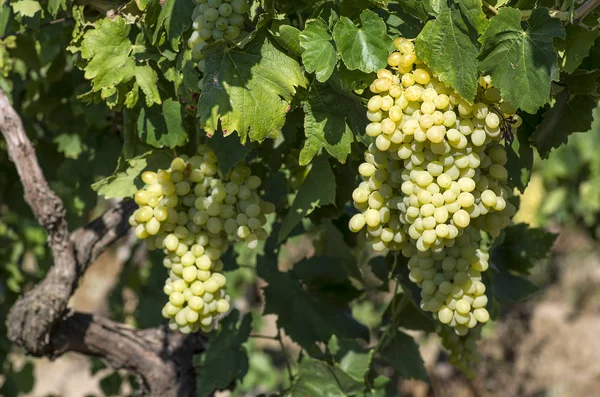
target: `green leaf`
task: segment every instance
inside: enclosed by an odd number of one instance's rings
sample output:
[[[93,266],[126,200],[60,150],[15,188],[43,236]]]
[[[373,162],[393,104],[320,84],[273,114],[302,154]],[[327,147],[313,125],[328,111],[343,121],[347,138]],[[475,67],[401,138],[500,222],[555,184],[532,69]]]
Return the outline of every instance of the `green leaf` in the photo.
[[[483,34],[489,25],[489,21],[483,11],[482,6],[482,0],[461,0],[455,2],[458,6],[460,10],[462,15],[466,18],[470,25],[476,29],[479,34]]]
[[[320,342],[327,343],[333,334],[340,337],[368,339],[368,329],[353,318],[347,305],[333,300],[322,294],[305,289],[293,272],[281,272],[264,257],[260,257],[257,268],[258,274],[269,284],[263,288],[265,300],[264,314],[278,314],[277,325],[285,330],[286,334],[305,349],[310,351],[315,347],[315,343]]]
[[[239,311],[235,310],[220,323],[219,331],[216,335],[211,337],[207,349],[202,356],[200,360],[196,359],[196,364],[201,364],[197,372],[196,384],[198,385],[197,395],[202,396],[207,395],[217,389],[224,389],[232,383],[243,378],[248,370],[248,356],[246,350],[243,345],[248,339],[252,328],[252,315],[248,313],[243,317],[238,326],[238,320],[240,316]]]
[[[388,51],[391,45],[391,40],[387,34],[387,30],[385,22],[376,14],[369,10],[365,10],[360,14],[361,26],[359,29],[349,18],[342,16],[334,28],[333,36],[339,52],[345,65],[351,70],[358,69],[366,73],[377,71],[378,69],[386,67],[387,63]]]
[[[262,141],[266,138],[276,138],[284,124],[286,114],[289,110],[291,101],[298,86],[305,86],[306,82],[299,64],[293,59],[281,52],[262,32],[244,48],[224,49],[206,56],[206,70],[204,80],[204,88],[198,101],[198,115],[201,127],[210,135],[217,131],[220,122],[223,133],[227,135],[237,131],[243,144],[249,138],[253,141]]]
[[[218,160],[219,168],[224,176],[236,165],[240,162],[245,160],[248,155],[252,150],[252,145],[248,143],[244,145],[240,143],[240,141],[237,137],[232,135],[226,137],[222,134],[218,133],[211,137],[207,142],[210,147],[214,150]]]
[[[525,278],[517,276],[504,272],[497,272],[493,274],[492,281],[492,288],[493,296],[501,305],[512,304],[516,303],[525,298],[539,291],[539,288]]]
[[[89,61],[85,68],[85,78],[92,80],[93,92],[99,91],[106,87],[113,87],[120,83],[129,81],[135,76],[135,60],[129,56],[133,46],[129,38],[130,27],[122,17],[118,16],[113,19],[100,19],[95,25],[95,29],[88,30],[84,35],[81,45],[81,53],[83,58]]]
[[[593,120],[593,110],[598,104],[597,99],[584,95],[577,95],[573,97],[569,94],[569,90],[565,89],[557,95],[556,102],[544,115],[543,121],[538,126],[531,138],[531,140],[542,158],[546,158],[552,149],[566,143],[570,134],[578,132],[585,132],[589,130]]]
[[[312,168],[306,178],[299,190],[294,200],[292,207],[287,214],[283,221],[278,237],[279,242],[283,241],[303,217],[307,216],[317,207],[335,203],[336,186],[335,182],[335,178],[328,161],[325,156],[319,156],[313,161]]]
[[[104,395],[109,396],[118,396],[120,393],[120,391],[123,380],[121,376],[118,372],[114,371],[110,375],[106,376],[100,380],[100,387]]]
[[[323,82],[329,79],[334,70],[338,60],[337,54],[332,37],[327,26],[324,21],[320,19],[306,21],[306,28],[300,33],[300,45],[304,50],[302,54],[302,61],[308,73],[316,73],[316,77],[318,81]]]
[[[362,382],[369,369],[374,353],[373,349],[366,352],[350,350],[343,356],[339,362],[339,368],[356,380]]]
[[[417,38],[415,43],[417,56],[426,63],[440,80],[457,91],[460,96],[471,103],[477,93],[477,80],[479,76],[477,62],[478,49],[472,33],[458,10],[453,10],[448,7],[444,7],[436,19],[428,22]]]
[[[297,378],[290,392],[292,396],[331,397],[346,397],[350,395],[356,395],[362,391],[364,384],[354,379],[340,369],[329,365],[325,362],[306,357],[300,364]]]
[[[526,30],[521,29],[521,13],[515,9],[504,7],[499,10],[499,14],[492,19],[489,27],[479,40],[483,45],[480,55],[480,68],[482,72],[491,75],[493,83],[501,92],[503,98],[518,108],[533,114],[537,109],[551,101],[551,82],[559,77],[556,54],[553,48],[552,40],[556,37],[565,37],[564,29],[558,19],[550,17],[546,8],[537,8],[533,10]]]
[[[164,28],[167,38],[171,40],[171,45],[173,49],[177,51],[179,48],[179,43],[183,35],[192,24],[191,16],[196,5],[192,1],[186,0],[166,0],[161,10],[154,32],[152,40],[154,44],[157,44],[159,40],[159,34]]]
[[[428,0],[403,0],[405,1],[398,2],[400,7],[407,13],[419,19],[423,22],[427,20],[429,16],[429,12],[432,11]]]
[[[91,186],[99,195],[103,196],[107,199],[112,198],[117,198],[132,197],[138,189],[135,182],[147,165],[146,154],[124,161],[120,163],[124,165],[118,168],[120,169],[113,175],[103,179],[95,183]]]
[[[531,268],[541,260],[547,258],[558,235],[539,228],[529,228],[528,225],[521,223],[507,228],[505,232],[505,238],[501,245],[497,246],[492,253],[492,261],[503,269],[517,272],[525,275],[529,274]]]
[[[383,345],[379,350],[379,355],[390,364],[399,375],[404,378],[421,380],[427,382],[429,381],[427,373],[417,344],[412,337],[397,329],[390,338],[385,340]]]
[[[38,1],[30,0],[20,0],[11,4],[11,5],[15,14],[21,15],[25,17],[32,17],[43,10]]]
[[[272,25],[270,30],[273,36],[277,42],[289,52],[295,55],[300,56],[302,52],[302,48],[300,44],[300,37],[301,31],[295,27],[285,24],[281,21],[275,20]]]
[[[304,165],[309,164],[322,148],[343,164],[351,150],[351,146],[354,140],[354,136],[348,121],[349,114],[345,98],[341,97],[327,86],[314,83],[310,88],[308,99],[302,103],[305,114],[304,125],[306,140],[300,154],[299,164]]]
[[[184,121],[184,113],[180,103],[171,99],[167,99],[162,105],[162,107],[156,106],[149,108],[141,108],[137,122],[137,129],[138,135],[142,141],[152,146],[160,148],[165,146],[172,148],[183,145],[188,142],[188,137]]]
[[[161,99],[158,90],[157,84],[158,78],[157,73],[148,65],[143,66],[136,66],[135,71],[135,75],[137,83],[144,93],[146,97],[146,106],[150,107],[154,104],[161,104]]]
[[[64,153],[65,157],[75,159],[79,157],[83,150],[83,146],[81,138],[78,134],[72,134],[64,133],[57,136],[54,140],[58,147],[58,152]]]
[[[48,3],[48,10],[53,17],[57,17],[56,16],[61,9],[66,11],[67,7],[66,6],[66,0],[49,0]]]
[[[554,46],[561,57],[559,63],[561,70],[571,74],[581,65],[583,59],[587,57],[593,45],[596,38],[600,37],[600,30],[589,30],[579,25],[571,24],[566,27],[566,38],[555,39]]]
[[[380,9],[376,9],[375,11],[385,22],[387,26],[388,35],[395,37],[416,38],[424,26],[422,22],[418,19],[403,11],[400,5],[394,4],[388,4],[388,10]]]

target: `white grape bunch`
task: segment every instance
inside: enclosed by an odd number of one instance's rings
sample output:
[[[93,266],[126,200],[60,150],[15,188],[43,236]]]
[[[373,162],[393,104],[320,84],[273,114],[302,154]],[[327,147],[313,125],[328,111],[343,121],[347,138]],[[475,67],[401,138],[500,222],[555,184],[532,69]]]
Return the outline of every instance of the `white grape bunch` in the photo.
[[[456,336],[464,336],[480,324],[488,321],[487,300],[482,274],[488,267],[489,256],[481,245],[481,230],[496,238],[509,223],[516,209],[508,200],[512,195],[505,166],[508,159],[501,139],[511,140],[521,122],[513,106],[501,99],[499,91],[492,86],[489,78],[481,78],[475,103],[471,105],[434,76],[424,63],[417,59],[412,41],[399,38],[394,41],[396,50],[388,58],[389,69],[380,69],[370,89],[374,95],[369,99],[367,116],[370,121],[365,133],[374,139],[365,154],[365,162],[358,167],[363,180],[353,193],[354,206],[359,212],[350,219],[349,227],[352,232],[366,231],[366,236],[375,251],[400,251],[409,259],[410,279],[421,288],[421,309],[432,312],[444,327],[453,329]]]
[[[227,40],[232,41],[238,39],[242,36],[244,25],[249,8],[248,0],[193,0],[197,5],[192,14],[193,27],[194,31],[188,41],[188,46],[192,51],[192,57],[200,60],[199,67],[203,72],[203,58],[202,49],[211,42],[222,40]]]
[[[228,249],[230,240],[243,241],[251,249],[257,248],[259,241],[267,239],[267,233],[263,227],[266,223],[266,215],[275,211],[274,204],[262,200],[258,193],[262,180],[253,174],[247,165],[238,165],[222,178],[218,171],[217,157],[211,149],[201,144],[196,155],[190,158],[183,156],[175,158],[168,170],[147,171],[142,174],[142,179],[146,186],[135,193],[135,200],[139,207],[130,218],[130,224],[135,227],[135,236],[146,241],[149,249],[162,249],[165,254],[163,264],[170,271],[163,290],[169,298],[162,311],[164,317],[170,319],[170,327],[185,333],[195,332],[201,329],[206,332],[212,330],[220,318],[230,311],[229,297],[224,290],[226,279],[222,273],[223,263],[220,258]]]

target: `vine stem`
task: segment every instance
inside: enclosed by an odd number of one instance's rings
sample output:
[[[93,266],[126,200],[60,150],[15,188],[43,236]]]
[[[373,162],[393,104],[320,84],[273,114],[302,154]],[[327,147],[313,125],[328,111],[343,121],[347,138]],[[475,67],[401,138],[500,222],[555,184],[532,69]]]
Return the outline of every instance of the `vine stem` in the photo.
[[[277,335],[276,339],[277,339],[280,345],[288,374],[290,380],[290,384],[293,384],[294,377],[293,376],[292,369],[287,356],[287,352],[284,345],[281,334],[281,330],[279,327],[277,330]]]
[[[483,5],[492,13],[495,15],[498,15],[498,10],[487,2],[486,1],[482,1]]]
[[[573,18],[572,23],[578,23],[580,22],[595,9],[600,6],[600,0],[588,0],[573,12]],[[567,11],[550,10],[549,15],[554,18],[557,18],[562,21],[565,22],[571,21],[571,13]],[[521,10],[522,21],[527,19],[532,15],[532,10]]]

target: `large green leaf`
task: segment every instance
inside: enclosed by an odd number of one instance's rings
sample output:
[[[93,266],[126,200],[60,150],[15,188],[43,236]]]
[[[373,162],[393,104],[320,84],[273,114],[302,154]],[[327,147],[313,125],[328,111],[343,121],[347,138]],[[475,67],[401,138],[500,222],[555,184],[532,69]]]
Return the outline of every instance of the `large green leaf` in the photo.
[[[93,184],[92,189],[97,191],[98,195],[104,196],[106,199],[113,198],[117,198],[132,197],[138,189],[136,181],[146,167],[147,165],[146,155],[142,155],[122,162],[123,166],[113,175],[103,179]]]
[[[388,51],[391,44],[391,40],[387,34],[387,30],[385,22],[376,14],[369,10],[365,10],[360,14],[361,28],[357,27],[348,17],[341,17],[334,28],[333,36],[339,52],[345,65],[351,70],[358,69],[366,73],[374,72],[387,66]]]
[[[480,68],[482,72],[490,74],[494,85],[500,89],[503,98],[518,108],[533,114],[538,108],[551,101],[551,81],[559,79],[557,57],[553,47],[553,37],[565,38],[565,33],[560,21],[550,16],[547,8],[537,8],[533,10],[526,31],[521,28],[521,13],[515,9],[505,7],[500,9],[498,15],[492,19],[489,27],[480,39],[482,46],[480,57]]]
[[[318,81],[323,82],[329,79],[334,70],[337,63],[338,57],[332,37],[327,26],[323,20],[318,19],[307,21],[305,29],[300,34],[300,45],[304,50],[302,53],[302,60],[306,70],[310,73],[316,73],[316,77]]]
[[[557,95],[556,102],[544,115],[543,121],[538,126],[531,138],[542,158],[546,158],[552,149],[566,143],[570,134],[580,132],[585,132],[589,130],[593,120],[593,111],[596,107],[598,103],[597,99],[586,95],[581,95],[571,96],[567,88]]]
[[[137,122],[137,131],[140,139],[150,145],[158,148],[165,147],[173,148],[184,145],[188,141],[188,137],[184,120],[184,113],[181,104],[177,101],[168,98],[161,106],[154,106],[150,108],[141,108]]]
[[[276,138],[284,124],[286,114],[289,110],[291,101],[298,86],[305,86],[306,82],[299,64],[276,47],[262,32],[244,48],[223,49],[207,56],[203,90],[198,101],[198,115],[201,127],[211,135],[218,130],[220,122],[223,133],[227,135],[237,131],[243,144],[249,138],[253,141],[262,141],[266,138]]]
[[[207,350],[200,357],[195,360],[199,367],[196,380],[198,386],[197,395],[202,396],[207,395],[217,389],[223,389],[238,379],[242,379],[248,370],[248,356],[244,344],[248,339],[252,326],[252,314],[246,314],[238,324],[240,314],[236,309],[221,322],[218,333],[210,338]]]
[[[317,207],[335,203],[336,188],[335,177],[331,169],[329,162],[325,156],[319,156],[313,162],[312,167],[304,182],[300,188],[294,200],[292,207],[287,214],[283,221],[278,237],[279,242],[283,241],[298,223],[303,218],[308,215]]]
[[[445,6],[435,20],[428,21],[417,38],[415,43],[417,56],[426,63],[440,80],[454,89],[466,100],[472,102],[477,92],[478,66],[477,61],[478,49],[472,26],[464,20],[460,10]]]
[[[307,396],[316,397],[345,397],[353,395],[359,395],[365,386],[362,382],[355,380],[339,368],[330,366],[325,362],[306,357],[300,363],[298,375],[296,380],[292,386],[290,393],[291,396],[303,397]]]
[[[581,64],[583,59],[587,57],[593,45],[596,38],[600,37],[600,30],[590,30],[578,25],[571,24],[566,27],[566,38],[556,39],[554,45],[561,58],[559,62],[560,68],[567,73],[573,73]]]
[[[351,150],[351,145],[354,140],[354,135],[348,119],[351,115],[347,98],[341,97],[327,86],[319,84],[315,84],[310,87],[308,99],[302,103],[305,114],[304,125],[306,140],[300,154],[299,165],[306,165],[315,157],[322,148],[343,164]]]

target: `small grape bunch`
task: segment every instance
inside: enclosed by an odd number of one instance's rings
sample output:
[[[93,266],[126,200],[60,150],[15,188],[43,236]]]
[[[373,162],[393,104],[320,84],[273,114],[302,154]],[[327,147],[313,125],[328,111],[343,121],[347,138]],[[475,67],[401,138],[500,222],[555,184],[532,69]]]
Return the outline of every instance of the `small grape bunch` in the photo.
[[[237,165],[225,177],[219,174],[216,154],[210,149],[201,144],[196,155],[190,158],[183,156],[175,158],[168,170],[147,171],[142,174],[142,179],[146,186],[135,193],[135,201],[139,206],[130,219],[130,224],[135,227],[135,236],[146,241],[149,249],[161,249],[166,254],[162,264],[170,271],[163,290],[169,299],[162,310],[163,317],[170,319],[170,327],[188,333],[200,330],[207,332],[214,328],[218,320],[230,310],[229,298],[225,291],[226,279],[222,273],[223,267],[221,256],[228,250],[230,241],[242,241],[251,249],[257,248],[260,241],[269,237],[264,227],[267,221],[266,215],[275,212],[274,204],[261,200],[258,190],[262,182],[258,176],[252,174],[250,168],[243,164]]]
[[[241,37],[247,13],[249,10],[248,0],[195,0],[196,6],[192,14],[193,26],[194,31],[188,41],[188,45],[192,50],[192,54],[193,58],[201,60],[203,59],[202,49],[211,42],[222,40],[226,40],[233,41]],[[203,66],[199,65],[202,70]]]

